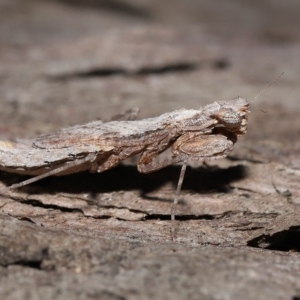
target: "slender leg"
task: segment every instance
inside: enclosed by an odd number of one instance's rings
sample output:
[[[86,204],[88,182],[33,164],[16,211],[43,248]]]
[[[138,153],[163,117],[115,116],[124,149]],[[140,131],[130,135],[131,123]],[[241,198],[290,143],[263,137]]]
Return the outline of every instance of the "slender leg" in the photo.
[[[187,155],[184,159],[183,164],[181,170],[179,179],[175,196],[171,210],[171,236],[172,242],[175,242],[175,219],[176,209],[178,202],[179,196],[181,189],[182,185],[186,170],[188,159]]]
[[[135,147],[125,147],[123,150],[118,153],[113,154],[113,153],[108,157],[105,158],[105,160],[98,163],[97,172],[99,173],[107,170],[116,166],[122,161],[130,157],[139,153],[140,153],[141,149],[140,145]]]
[[[147,173],[155,171],[165,167],[172,164],[183,162],[175,196],[171,210],[171,238],[172,242],[175,242],[175,219],[176,209],[178,202],[179,196],[181,189],[186,169],[188,160],[188,155],[184,154],[179,155],[161,162],[156,162],[152,160],[160,153],[152,153],[144,152],[142,155],[138,164],[138,170],[142,173]]]
[[[94,160],[95,156],[95,154],[94,153],[86,156],[85,158],[76,160],[71,162],[67,164],[63,164],[63,165],[47,172],[24,181],[12,185],[8,187],[4,188],[0,190],[0,194],[7,192],[7,191],[20,188],[24,186],[40,180],[47,177],[58,174],[72,167],[79,166],[82,164],[89,162]]]
[[[175,164],[183,161],[184,159],[183,155],[179,155],[175,157],[165,160],[161,162],[157,162],[153,161],[153,157],[154,159],[159,153],[150,154],[145,152],[144,152],[141,157],[138,163],[137,168],[138,166],[138,171],[142,173],[148,173],[156,171],[173,164]]]

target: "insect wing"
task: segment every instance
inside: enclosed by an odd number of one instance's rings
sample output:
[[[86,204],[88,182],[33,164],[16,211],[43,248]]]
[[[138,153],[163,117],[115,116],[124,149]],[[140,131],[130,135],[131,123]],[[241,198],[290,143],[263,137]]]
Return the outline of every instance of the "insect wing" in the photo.
[[[46,149],[76,148],[79,148],[83,150],[86,149],[87,152],[98,151],[102,150],[107,151],[111,150],[113,146],[111,142],[114,138],[117,138],[118,134],[111,131],[107,126],[103,126],[102,122],[97,121],[84,125],[80,126],[76,126],[64,129],[56,133],[43,135],[37,138],[33,142],[33,146],[37,148]]]

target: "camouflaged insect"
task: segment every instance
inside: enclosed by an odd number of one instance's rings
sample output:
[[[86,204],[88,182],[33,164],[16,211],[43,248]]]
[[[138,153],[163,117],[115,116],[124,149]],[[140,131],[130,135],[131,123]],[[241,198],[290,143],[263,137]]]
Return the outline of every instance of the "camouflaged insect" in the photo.
[[[226,157],[232,150],[238,136],[246,133],[248,108],[250,104],[246,99],[239,97],[229,101],[217,101],[198,110],[189,110],[183,109],[163,114],[157,117],[140,120],[122,121],[112,121],[108,122],[96,121],[86,124],[63,129],[57,133],[42,135],[32,141],[16,142],[0,141],[0,169],[8,172],[32,175],[36,177],[10,186],[2,190],[2,193],[8,190],[16,189],[49,176],[56,175],[65,175],[87,170],[91,172],[102,172],[115,166],[124,160],[134,155],[141,154],[137,166],[139,172],[144,173],[155,171],[175,163],[183,162],[183,164],[171,213],[172,220],[175,220],[175,211],[188,160],[206,161]],[[156,161],[157,156],[170,147],[173,154],[171,158],[161,162]]]

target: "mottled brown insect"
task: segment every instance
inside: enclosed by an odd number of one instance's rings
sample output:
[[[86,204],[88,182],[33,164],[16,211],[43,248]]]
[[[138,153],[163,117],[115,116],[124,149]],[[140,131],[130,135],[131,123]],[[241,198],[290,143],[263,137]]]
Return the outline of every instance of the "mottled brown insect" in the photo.
[[[102,172],[117,165],[122,161],[136,154],[141,154],[137,166],[139,172],[147,173],[161,169],[171,164],[183,162],[176,193],[171,213],[171,219],[175,221],[175,211],[188,160],[206,161],[226,157],[232,150],[238,136],[246,133],[247,127],[247,118],[249,103],[246,99],[238,97],[234,100],[226,101],[217,101],[199,110],[188,110],[184,109],[166,113],[158,117],[141,120],[127,121],[113,121],[107,122],[97,121],[64,129],[56,133],[39,136],[35,140],[17,143],[0,141],[0,169],[9,172],[32,175],[36,177],[12,185],[1,191],[16,189],[46,177],[54,175],[65,175],[87,170],[91,172]],[[156,157],[170,147],[173,155],[170,159],[160,162],[155,161]],[[174,240],[174,226],[172,226],[172,237]]]

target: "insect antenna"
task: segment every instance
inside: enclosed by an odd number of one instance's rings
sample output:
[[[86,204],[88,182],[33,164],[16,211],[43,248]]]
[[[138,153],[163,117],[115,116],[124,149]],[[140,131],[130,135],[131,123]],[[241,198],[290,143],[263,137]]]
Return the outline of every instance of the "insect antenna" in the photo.
[[[283,76],[284,72],[282,72],[274,81],[270,83],[262,90],[255,96],[251,102],[253,103],[255,99],[268,89],[270,87],[273,85]],[[265,111],[262,112],[266,113]]]

